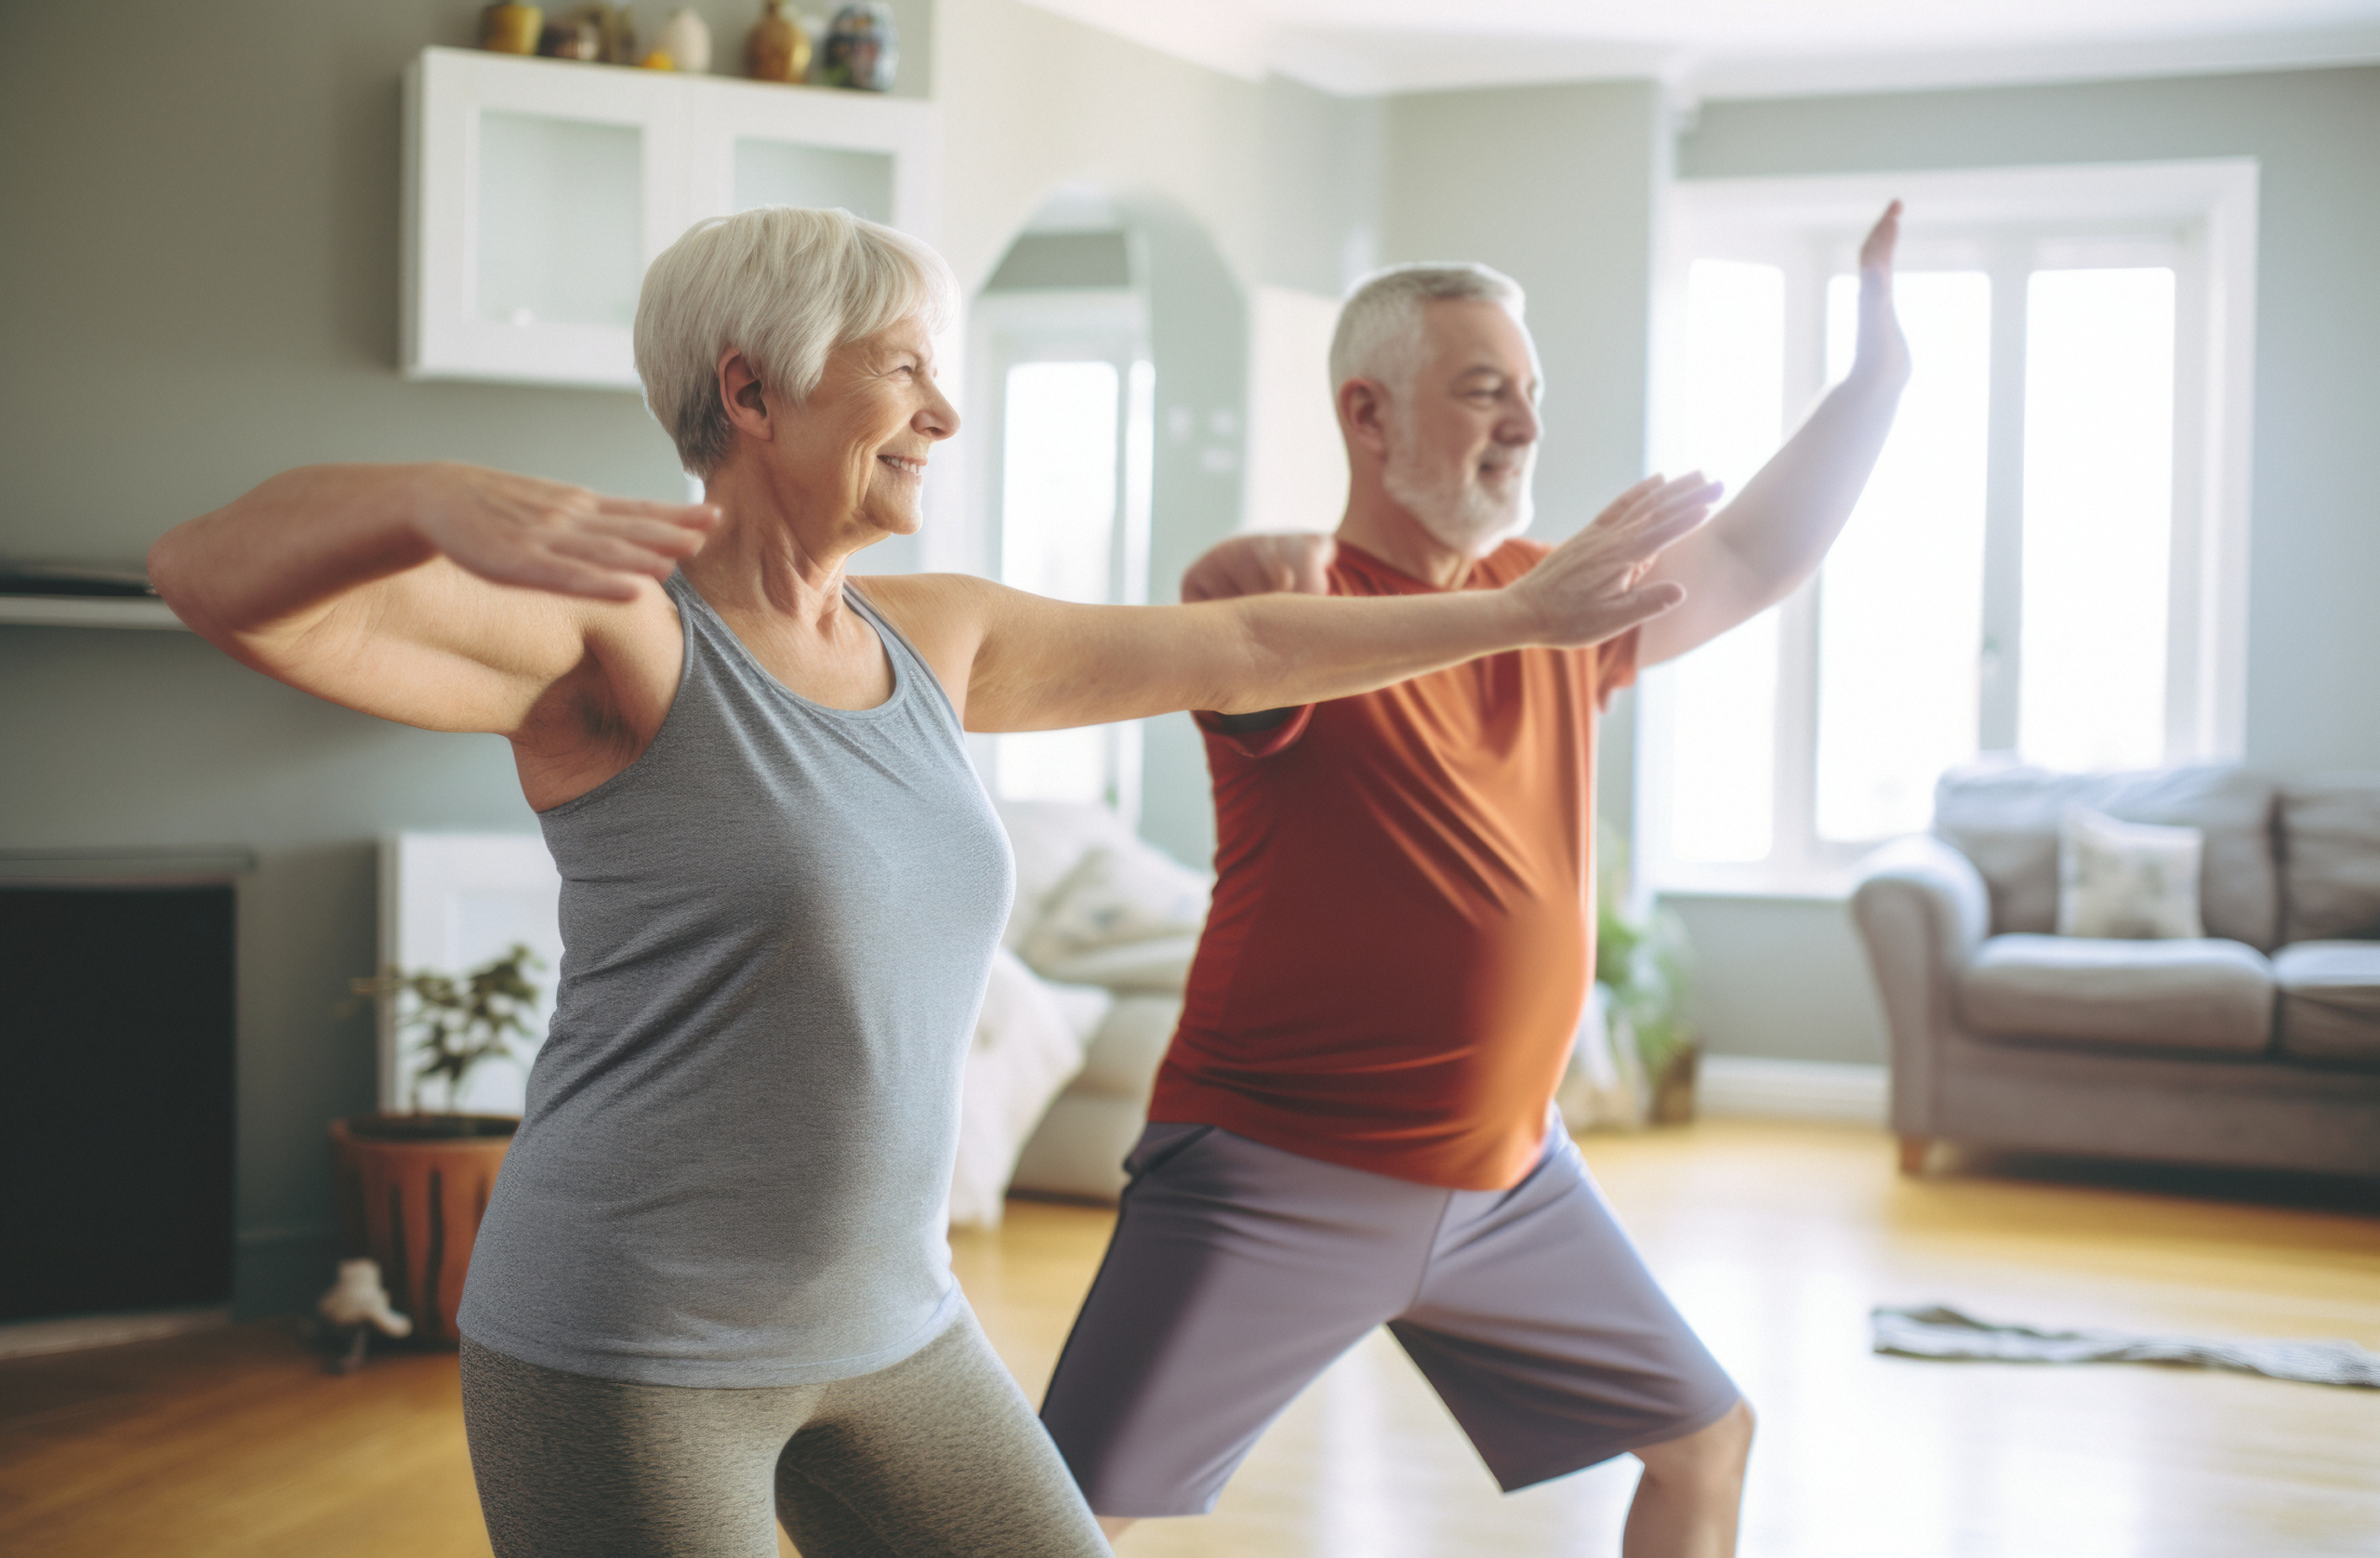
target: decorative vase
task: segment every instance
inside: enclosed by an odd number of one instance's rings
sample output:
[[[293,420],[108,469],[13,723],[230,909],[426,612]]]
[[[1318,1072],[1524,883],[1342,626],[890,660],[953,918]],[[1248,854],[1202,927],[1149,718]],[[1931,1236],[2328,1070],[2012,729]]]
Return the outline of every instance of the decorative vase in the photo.
[[[784,11],[782,0],[766,0],[764,14],[750,32],[747,46],[748,74],[754,79],[799,85],[807,80],[813,50],[812,39],[797,20]]]
[[[415,1337],[427,1345],[449,1348],[458,1345],[456,1316],[477,1229],[503,1156],[520,1122],[511,1116],[374,1115],[335,1120],[330,1127],[339,1210],[347,1256],[368,1256],[378,1263],[394,1306],[412,1319]]]
[[[542,10],[535,6],[499,3],[486,6],[480,14],[480,46],[484,50],[520,55],[536,54],[541,32]]]
[[[600,58],[602,62],[626,66],[638,64],[641,57],[638,48],[634,18],[627,6],[595,5],[588,7],[593,18],[601,39]]]
[[[898,33],[892,7],[885,0],[857,0],[836,12],[824,44],[822,77],[828,85],[880,92],[892,89],[898,63]]]
[[[677,71],[692,73],[704,73],[709,70],[712,46],[709,30],[701,18],[692,10],[681,7],[673,14],[658,32],[654,41],[654,50],[668,56]]]

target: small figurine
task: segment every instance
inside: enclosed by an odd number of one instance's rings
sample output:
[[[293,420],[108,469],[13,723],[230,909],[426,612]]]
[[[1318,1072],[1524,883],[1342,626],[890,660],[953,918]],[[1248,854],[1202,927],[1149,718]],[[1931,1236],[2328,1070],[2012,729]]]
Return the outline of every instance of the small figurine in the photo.
[[[393,1312],[377,1261],[366,1258],[340,1261],[336,1284],[318,1301],[317,1311],[335,1340],[345,1341],[346,1351],[325,1362],[325,1372],[350,1374],[362,1367],[370,1336],[375,1329],[392,1339],[410,1336],[414,1325],[408,1316]]]
[[[856,0],[837,11],[824,45],[822,77],[828,85],[880,92],[891,90],[898,60],[898,33],[892,8],[884,0]]]
[[[537,49],[539,55],[553,59],[595,62],[602,59],[603,32],[599,19],[585,10],[549,21],[543,29]]]

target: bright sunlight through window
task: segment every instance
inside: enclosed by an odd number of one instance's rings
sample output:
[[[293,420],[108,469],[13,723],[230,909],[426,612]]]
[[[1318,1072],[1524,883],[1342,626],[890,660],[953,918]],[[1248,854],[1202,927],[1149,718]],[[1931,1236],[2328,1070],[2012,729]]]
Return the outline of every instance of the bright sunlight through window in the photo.
[[[2172,512],[2175,274],[2166,268],[2038,271],[2030,277],[2027,330],[2022,623],[2017,746],[2027,759],[2060,769],[2145,767],[2162,761],[2165,751],[2167,631]]]
[[[1771,851],[1779,624],[1773,609],[1682,658],[1676,669],[1673,786],[1670,795],[1671,850],[1675,858],[1700,863],[1735,863],[1763,860]],[[1702,470],[1736,492],[1778,443],[1784,412],[1784,277],[1775,266],[1701,259],[1689,271],[1680,442]]]
[[[1886,448],[1852,517],[1823,566],[1818,596],[1816,821],[1821,838],[1868,841],[1924,828],[1930,817],[1933,785],[1942,771],[1977,752],[1990,363],[1990,283],[1981,271],[1904,272],[1897,281],[1897,301],[1915,367]],[[1857,327],[1858,278],[1840,275],[1829,287],[1827,377],[1837,382],[1851,369]]]
[[[1118,497],[1119,375],[1110,362],[1028,362],[1012,366],[1006,379],[1001,501],[1001,580],[1016,588],[1057,599],[1094,604],[1108,601]],[[1108,801],[1107,732],[1100,726],[1005,734],[998,739],[999,791],[1009,798],[1102,804]]]

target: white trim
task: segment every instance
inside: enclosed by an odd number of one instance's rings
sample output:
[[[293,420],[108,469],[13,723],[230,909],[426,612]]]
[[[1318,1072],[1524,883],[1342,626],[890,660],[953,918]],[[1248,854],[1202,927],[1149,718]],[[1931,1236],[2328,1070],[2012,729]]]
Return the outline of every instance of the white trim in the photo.
[[[9,1359],[155,1340],[226,1327],[231,1323],[229,1307],[211,1307],[92,1315],[0,1325],[0,1359]]]
[[[1676,77],[1680,89],[1702,101],[1930,91],[1964,87],[2003,86],[2348,67],[2380,60],[2380,28],[2367,24],[2329,29],[2193,37],[2148,38],[2080,44],[2069,42],[2013,47],[1797,56],[1705,57],[1684,68]]]
[[[1252,82],[1275,73],[1342,98],[1527,85],[1659,79],[1696,101],[1871,93],[2334,68],[2380,61],[2380,27],[2364,19],[2326,25],[2106,37],[2054,36],[1963,46],[1918,42],[1897,48],[1811,47],[1739,52],[1671,36],[1595,36],[1593,23],[1550,27],[1529,16],[1534,7],[1495,7],[1447,14],[1441,25],[1336,25],[1317,20],[1316,8],[1249,0],[1207,0],[1197,6],[1133,0],[1025,0],[1025,4],[1168,56]]]
[[[1889,1076],[1884,1065],[1780,1060],[1705,1054],[1700,1061],[1697,1084],[1697,1113],[1709,1117],[1763,1117],[1815,1119],[1883,1127],[1888,1118]]]
[[[185,625],[163,601],[128,597],[0,596],[0,626],[37,626],[178,630],[188,630]]]

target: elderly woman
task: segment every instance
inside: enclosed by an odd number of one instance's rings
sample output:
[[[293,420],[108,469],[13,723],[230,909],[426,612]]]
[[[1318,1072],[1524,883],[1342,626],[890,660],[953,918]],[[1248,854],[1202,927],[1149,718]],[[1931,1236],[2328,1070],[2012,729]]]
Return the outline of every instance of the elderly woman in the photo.
[[[461,1313],[465,1412],[482,1500],[497,1553],[769,1555],[774,1512],[807,1555],[1104,1553],[1096,1525],[949,1276],[944,1224],[962,1061],[1012,891],[1006,839],[964,753],[961,731],[1024,731],[1124,720],[1190,707],[1247,712],[1350,694],[1493,651],[1597,641],[1677,603],[1677,587],[1643,585],[1642,565],[1700,520],[1709,495],[1697,481],[1641,488],[1510,588],[1381,601],[1274,594],[1179,608],[1064,605],[963,576],[846,577],[847,563],[876,539],[918,529],[922,471],[959,420],[935,383],[931,339],[955,304],[947,267],[918,242],[840,212],[772,208],[699,225],[653,264],[637,311],[636,355],[651,407],[707,491],[703,506],[610,499],[553,482],[458,465],[295,469],[165,536],[150,558],[160,591],[189,624],[243,662],[325,699],[419,727],[504,733],[564,882],[559,1005],[479,1236]]]

